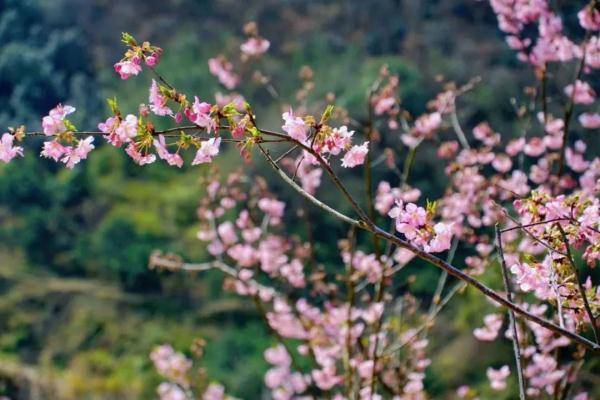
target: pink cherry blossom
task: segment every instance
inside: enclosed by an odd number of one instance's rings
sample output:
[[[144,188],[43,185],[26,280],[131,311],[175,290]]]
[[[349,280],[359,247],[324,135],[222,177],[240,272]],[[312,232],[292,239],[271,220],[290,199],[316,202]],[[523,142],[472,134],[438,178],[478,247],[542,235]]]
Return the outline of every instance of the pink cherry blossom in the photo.
[[[565,159],[568,166],[573,170],[580,173],[585,171],[589,167],[590,163],[584,159],[583,155],[579,152],[575,151],[568,147],[565,151]]]
[[[580,25],[587,30],[595,31],[600,30],[600,11],[599,11],[591,5],[587,5],[586,7],[579,11],[577,15],[579,20]]]
[[[312,168],[311,165],[304,157],[300,156],[298,160],[294,164],[299,166],[293,169],[297,171],[297,175],[300,180],[303,189],[310,194],[315,194],[316,190],[321,184],[321,178],[324,171],[320,168]]]
[[[92,143],[94,141],[94,137],[90,136],[85,139],[79,141],[76,147],[65,147],[66,150],[61,161],[66,164],[67,168],[71,169],[82,160],[86,159],[88,155],[95,147]]]
[[[149,96],[150,110],[155,114],[159,116],[173,115],[173,111],[167,106],[168,98],[161,93],[157,82],[153,79],[149,92]]]
[[[434,235],[432,239],[424,247],[425,251],[434,253],[437,252],[441,252],[449,249],[451,244],[452,235],[452,231],[451,226],[441,222],[434,225]]]
[[[219,154],[219,148],[221,141],[221,137],[217,138],[212,138],[201,142],[200,148],[198,150],[192,162],[192,165],[195,165],[212,162],[213,157]]]
[[[170,345],[162,345],[155,348],[150,355],[150,357],[158,373],[166,378],[183,386],[187,386],[188,382],[187,375],[192,366],[192,362],[183,354],[175,351]]]
[[[68,152],[68,148],[64,146],[57,140],[48,141],[44,142],[43,149],[40,156],[53,159],[54,161],[58,161],[64,154]]]
[[[114,70],[119,74],[121,79],[124,80],[128,79],[129,77],[138,75],[142,69],[141,65],[141,61],[139,57],[134,57],[130,60],[124,60],[117,62],[114,66]]]
[[[211,116],[211,111],[212,107],[209,103],[205,102],[200,102],[197,96],[195,96],[195,100],[191,108],[187,108],[185,111],[187,118],[193,123],[197,125],[202,128],[205,128],[207,131],[209,133],[216,129],[216,123]]]
[[[153,142],[158,154],[159,158],[165,160],[169,165],[176,166],[180,168],[183,166],[183,160],[181,156],[177,153],[169,153],[165,139],[164,135],[161,134]]]
[[[135,115],[129,114],[120,123],[115,129],[115,133],[116,137],[112,138],[109,134],[109,141],[112,139],[111,144],[120,146],[121,143],[128,143],[137,136],[138,128],[138,120]]]
[[[202,400],[224,400],[225,398],[225,390],[223,386],[219,384],[215,383],[210,383],[206,389],[202,396]]]
[[[415,136],[419,137],[430,138],[435,131],[441,126],[442,120],[442,116],[438,111],[433,113],[423,115],[416,120],[413,131]]]
[[[495,156],[494,160],[492,161],[492,165],[497,172],[505,173],[510,171],[513,165],[511,160],[508,156],[501,154]]]
[[[368,152],[368,146],[369,142],[367,141],[360,145],[354,145],[351,149],[347,151],[342,159],[342,167],[347,168],[353,168],[358,165],[362,165],[364,163],[366,156]]]
[[[584,128],[591,129],[596,129],[600,128],[600,113],[582,113],[578,118],[580,123]]]
[[[338,155],[342,151],[348,148],[351,144],[354,131],[349,131],[346,126],[341,126],[341,127],[333,129],[331,134],[325,141],[323,150],[328,152],[334,155]]]
[[[373,109],[375,114],[377,115],[381,115],[387,112],[391,109],[393,108],[396,103],[396,98],[392,95],[389,96],[381,97],[376,101]]]
[[[335,375],[335,370],[331,368],[325,368],[321,370],[317,369],[312,371],[312,376],[316,384],[320,389],[325,390],[329,390],[340,383],[342,379],[340,376]]]
[[[473,333],[476,338],[481,341],[491,341],[495,340],[498,336],[499,331],[502,326],[503,320],[502,315],[498,314],[489,314],[484,317],[484,327],[475,329]]]
[[[125,150],[128,155],[132,158],[134,162],[141,166],[145,165],[150,164],[156,161],[156,155],[149,153],[143,154],[138,148],[138,144],[131,142]]]
[[[216,57],[208,60],[209,70],[211,74],[217,77],[220,83],[228,89],[234,89],[238,84],[240,79],[238,75],[233,72],[233,66],[230,62],[225,59],[221,57]]]
[[[172,383],[164,382],[159,385],[157,389],[157,393],[159,397],[159,400],[187,400],[187,397],[185,393],[180,387]]]
[[[108,117],[105,122],[98,123],[98,128],[101,132],[105,133],[104,138],[115,147],[119,147],[122,145],[122,141],[116,131],[120,123],[119,117]]]
[[[503,365],[500,369],[488,368],[486,374],[490,382],[492,389],[499,391],[506,389],[506,380],[510,373],[510,369],[507,365]]]
[[[427,212],[423,208],[411,203],[407,203],[405,207],[401,201],[396,201],[396,206],[387,214],[392,218],[396,219],[396,230],[401,233],[402,233],[410,240],[417,239],[419,229],[427,223]]]
[[[156,52],[153,53],[149,55],[144,58],[145,64],[149,67],[155,67],[157,64],[158,66],[160,55]]]
[[[280,344],[275,347],[270,348],[265,351],[264,355],[267,362],[273,365],[278,366],[289,366],[291,363],[291,358],[287,351],[283,345]]]
[[[563,378],[566,372],[560,369],[555,358],[549,355],[537,353],[532,356],[532,360],[525,368],[523,372],[525,377],[527,378],[531,387],[539,389],[545,389],[548,394],[554,394],[554,385]]]
[[[282,128],[290,137],[296,140],[301,142],[305,142],[308,134],[309,128],[302,118],[294,116],[293,111],[290,109],[289,111],[282,114],[282,117],[285,123]]]
[[[568,85],[564,90],[566,95],[573,98],[574,104],[582,104],[587,105],[591,104],[595,101],[596,95],[595,91],[591,87],[588,83],[580,80],[576,80],[574,85],[572,84]]]
[[[43,131],[46,136],[52,136],[60,134],[66,132],[67,129],[64,122],[66,116],[74,112],[75,108],[71,106],[58,104],[54,109],[50,110],[49,115],[44,117],[42,121],[42,125]]]
[[[19,156],[23,156],[23,148],[20,146],[13,146],[14,136],[9,133],[4,133],[0,139],[0,161],[7,163],[11,161],[14,157]]]
[[[456,393],[459,398],[464,398],[468,395],[470,391],[470,387],[466,385],[462,385],[457,389]]]
[[[261,198],[258,203],[258,207],[266,214],[270,217],[273,224],[277,224],[282,218],[285,206],[285,203],[274,199],[268,198]]]
[[[249,56],[258,56],[264,54],[268,50],[270,46],[270,42],[263,38],[251,37],[245,42],[240,46],[241,51],[245,54]]]
[[[525,154],[531,157],[538,157],[546,151],[544,142],[541,138],[537,137],[533,137],[526,143],[523,150]]]

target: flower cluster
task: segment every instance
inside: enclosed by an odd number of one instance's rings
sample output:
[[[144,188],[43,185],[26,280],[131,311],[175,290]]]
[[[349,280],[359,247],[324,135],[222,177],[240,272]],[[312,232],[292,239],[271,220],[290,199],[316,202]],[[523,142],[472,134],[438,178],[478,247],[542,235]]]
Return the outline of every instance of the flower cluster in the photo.
[[[11,133],[5,132],[0,138],[0,160],[6,163],[10,162],[14,157],[19,156],[23,156],[23,148],[20,146],[14,146],[14,137]]]
[[[428,252],[441,252],[449,249],[453,233],[451,224],[440,222],[433,224],[433,218],[435,211],[435,205],[429,205],[427,210],[412,203],[404,204],[403,200],[395,200],[395,206],[388,213],[389,217],[395,219],[395,226],[397,231],[401,233],[412,243],[420,247]]]
[[[73,134],[76,130],[75,126],[65,117],[74,112],[75,108],[67,105],[63,106],[59,104],[49,112],[49,115],[44,117],[42,121],[43,133],[47,136],[55,138],[50,141],[46,141],[40,156],[63,162],[67,167],[71,169],[82,160],[86,159],[88,154],[96,147],[92,144],[95,138],[91,135],[84,139],[78,138]]]
[[[138,75],[142,70],[142,63],[151,68],[157,65],[162,54],[162,48],[152,45],[148,42],[144,42],[140,45],[129,33],[123,33],[122,40],[128,47],[128,49],[121,60],[114,64],[114,70],[119,74],[121,79],[125,80],[132,76]]]

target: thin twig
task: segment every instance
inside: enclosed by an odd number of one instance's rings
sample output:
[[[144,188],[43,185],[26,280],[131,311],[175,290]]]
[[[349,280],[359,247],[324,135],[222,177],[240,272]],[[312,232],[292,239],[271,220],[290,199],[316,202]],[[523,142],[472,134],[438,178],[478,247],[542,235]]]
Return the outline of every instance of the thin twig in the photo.
[[[515,316],[513,310],[509,309],[508,311],[510,324],[512,331],[512,341],[519,386],[519,394],[521,400],[526,400],[526,392],[522,366],[521,354]],[[502,232],[501,232],[498,224],[495,225],[496,244],[498,251],[498,256],[501,268],[503,279],[505,289],[507,293],[507,299],[513,303],[513,297],[512,288],[509,280],[508,271],[506,264],[502,242]]]

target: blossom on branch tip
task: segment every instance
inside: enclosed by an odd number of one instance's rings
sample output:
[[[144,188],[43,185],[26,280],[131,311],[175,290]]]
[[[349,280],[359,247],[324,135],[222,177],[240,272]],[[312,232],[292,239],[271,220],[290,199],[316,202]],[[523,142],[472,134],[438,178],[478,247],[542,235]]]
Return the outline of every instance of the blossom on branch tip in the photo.
[[[9,133],[4,133],[0,139],[0,161],[7,163],[11,161],[14,157],[19,156],[23,156],[23,148],[20,146],[13,146],[14,136]]]
[[[270,42],[263,38],[251,37],[245,42],[240,46],[241,51],[245,54],[249,56],[258,56],[264,54],[268,50],[270,46]]]
[[[136,56],[129,60],[124,60],[117,62],[114,66],[114,70],[119,74],[121,79],[124,80],[128,79],[129,77],[138,75],[142,69],[141,65],[141,61],[139,57]]]
[[[42,125],[43,131],[46,136],[52,136],[57,135],[63,133],[67,131],[67,126],[65,123],[65,117],[77,110],[73,107],[68,105],[63,106],[59,103],[55,108],[50,111],[48,116],[43,117],[42,121]]]

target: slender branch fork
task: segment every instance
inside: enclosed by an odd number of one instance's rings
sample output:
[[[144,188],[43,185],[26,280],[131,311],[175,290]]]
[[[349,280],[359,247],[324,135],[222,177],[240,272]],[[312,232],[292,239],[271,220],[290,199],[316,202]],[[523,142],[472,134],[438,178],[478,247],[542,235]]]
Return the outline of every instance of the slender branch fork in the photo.
[[[258,138],[254,139],[260,151],[269,164],[288,185],[314,205],[344,222],[368,232],[392,244],[410,251],[417,257],[434,265],[456,278],[475,288],[489,298],[506,307],[526,319],[536,323],[554,332],[569,338],[595,352],[600,352],[600,345],[576,333],[561,327],[552,322],[533,314],[511,301],[460,269],[434,255],[429,253],[381,228],[374,223],[360,206],[325,159],[310,146],[294,139],[285,134],[263,129],[258,129],[263,135],[277,138],[273,140]],[[352,218],[334,209],[306,191],[301,187],[280,168],[263,144],[287,142],[313,155],[358,215],[359,219]],[[155,135],[193,130],[202,131],[199,126],[183,126],[154,132]],[[72,132],[83,135],[103,135],[103,132],[92,131],[88,132]],[[27,136],[41,136],[41,132],[27,132]],[[219,126],[220,130],[228,130],[229,126]],[[551,250],[566,255],[555,249]]]

